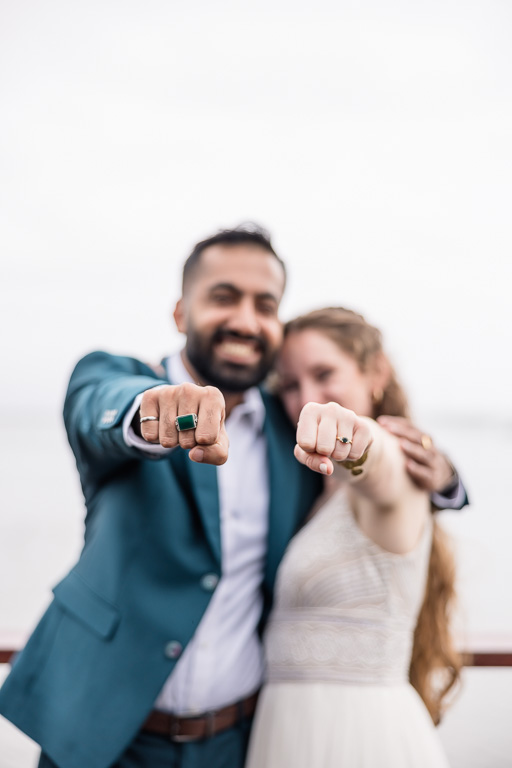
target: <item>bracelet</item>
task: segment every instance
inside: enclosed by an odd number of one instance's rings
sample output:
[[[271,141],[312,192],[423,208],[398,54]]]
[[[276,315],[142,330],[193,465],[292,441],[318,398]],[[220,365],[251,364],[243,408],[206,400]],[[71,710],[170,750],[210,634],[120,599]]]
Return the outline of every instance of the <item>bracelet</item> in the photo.
[[[341,466],[351,471],[351,474],[355,476],[360,475],[365,471],[361,467],[366,461],[368,457],[369,449],[366,450],[359,459],[355,460],[348,460],[337,462]]]

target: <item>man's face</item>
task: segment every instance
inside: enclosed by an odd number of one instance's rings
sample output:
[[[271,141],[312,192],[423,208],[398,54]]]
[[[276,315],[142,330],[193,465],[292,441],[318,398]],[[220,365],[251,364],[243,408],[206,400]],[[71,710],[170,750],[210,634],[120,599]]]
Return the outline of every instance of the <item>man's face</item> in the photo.
[[[282,267],[275,257],[256,244],[211,245],[202,254],[196,269],[191,275],[183,297],[178,303],[175,314],[178,329],[187,335],[185,350],[189,361],[205,383],[213,385],[226,392],[241,392],[262,381],[270,370],[282,340],[282,327],[278,317],[278,310],[284,287],[285,278]]]

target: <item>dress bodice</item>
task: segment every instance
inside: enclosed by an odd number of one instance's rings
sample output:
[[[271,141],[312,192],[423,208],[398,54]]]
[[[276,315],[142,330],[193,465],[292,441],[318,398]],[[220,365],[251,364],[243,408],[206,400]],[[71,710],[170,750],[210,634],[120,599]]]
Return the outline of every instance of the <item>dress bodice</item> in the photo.
[[[429,517],[416,548],[404,555],[395,554],[383,549],[366,536],[356,523],[343,489],[339,489],[291,541],[278,571],[274,608],[265,635],[268,681],[308,680],[382,684],[402,683],[407,680],[414,631],[425,591],[432,536],[432,521]]]

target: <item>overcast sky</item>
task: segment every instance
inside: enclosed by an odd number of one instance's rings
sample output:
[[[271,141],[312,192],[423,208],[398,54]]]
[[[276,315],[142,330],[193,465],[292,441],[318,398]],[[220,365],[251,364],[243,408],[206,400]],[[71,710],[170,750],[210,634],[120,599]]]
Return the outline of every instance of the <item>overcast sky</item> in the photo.
[[[329,303],[356,307],[384,329],[391,354],[420,412],[440,411],[478,420],[482,409],[493,417],[512,419],[510,391],[511,365],[512,40],[512,3],[495,1],[357,2],[265,0],[256,4],[225,2],[122,1],[2,0],[0,28],[0,215],[2,346],[8,374],[2,377],[3,405],[57,411],[71,366],[81,354],[97,347],[157,360],[180,344],[169,315],[178,296],[181,263],[195,241],[219,229],[251,218],[268,227],[291,273],[282,316]]]

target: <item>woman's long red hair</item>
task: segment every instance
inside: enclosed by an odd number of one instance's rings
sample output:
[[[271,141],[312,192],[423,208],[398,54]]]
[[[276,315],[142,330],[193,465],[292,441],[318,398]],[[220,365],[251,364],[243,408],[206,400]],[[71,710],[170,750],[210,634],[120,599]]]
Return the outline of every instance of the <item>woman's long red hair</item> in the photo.
[[[432,544],[425,595],[416,625],[409,674],[410,681],[423,700],[435,724],[439,724],[444,708],[446,695],[459,680],[462,661],[460,654],[455,649],[450,631],[451,617],[455,600],[455,573],[454,560],[447,535],[434,519]],[[382,338],[380,331],[366,322],[362,315],[343,308],[326,308],[303,315],[285,324],[285,335],[305,330],[314,330],[325,335],[356,360],[362,371],[369,370],[377,355],[383,355]],[[382,414],[409,417],[408,400],[391,365],[389,381],[383,392],[376,393],[373,418]]]

